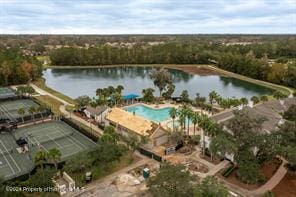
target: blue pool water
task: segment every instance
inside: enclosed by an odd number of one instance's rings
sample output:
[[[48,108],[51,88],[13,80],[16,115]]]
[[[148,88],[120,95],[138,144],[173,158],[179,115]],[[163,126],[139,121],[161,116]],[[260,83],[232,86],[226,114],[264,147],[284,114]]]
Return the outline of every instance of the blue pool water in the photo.
[[[169,119],[170,117],[169,112],[171,108],[172,107],[168,107],[159,109],[155,109],[148,107],[144,105],[138,105],[134,106],[125,108],[126,111],[133,113],[135,113],[135,115],[138,115],[146,119],[156,122],[161,122]]]

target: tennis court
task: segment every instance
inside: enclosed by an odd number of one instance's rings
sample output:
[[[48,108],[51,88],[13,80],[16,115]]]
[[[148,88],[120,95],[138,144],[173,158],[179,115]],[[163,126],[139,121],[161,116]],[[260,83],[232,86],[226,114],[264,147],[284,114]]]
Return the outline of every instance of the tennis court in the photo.
[[[16,96],[16,95],[14,91],[15,90],[10,89],[12,88],[4,87],[0,87],[0,99],[4,99],[17,97]]]
[[[7,133],[3,134],[4,133],[0,134],[0,177],[6,180],[16,177],[20,176],[29,172],[34,168],[34,164],[29,158],[27,154],[20,154],[16,151],[17,146],[14,139],[12,135]]]
[[[21,137],[27,140],[31,156],[33,157],[36,152],[41,149],[47,151],[52,148],[56,148],[60,150],[62,154],[61,160],[63,160],[78,153],[95,147],[96,144],[90,139],[79,132],[64,122],[62,121],[50,121],[52,122],[41,123],[43,124],[34,125],[18,129],[16,131],[14,134],[17,139]]]
[[[28,99],[18,99],[20,100],[15,100],[0,102],[0,118],[11,119],[16,119],[20,118],[20,114],[19,116],[18,111],[21,107],[22,108],[26,111],[25,112],[24,116],[31,115],[28,111],[29,108],[31,107],[38,108],[39,105],[32,100]],[[36,115],[38,113],[37,111]]]

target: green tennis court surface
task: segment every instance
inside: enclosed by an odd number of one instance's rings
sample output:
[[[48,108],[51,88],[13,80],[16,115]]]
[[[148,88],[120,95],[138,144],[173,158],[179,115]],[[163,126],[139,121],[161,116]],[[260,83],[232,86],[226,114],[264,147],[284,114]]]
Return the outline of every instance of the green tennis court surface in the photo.
[[[10,88],[6,87],[0,87],[0,99],[15,97],[16,95],[14,91]]]
[[[95,147],[96,145],[94,142],[67,124],[61,121],[52,121],[44,123],[21,128],[13,132],[13,134],[5,133],[0,133],[0,178],[7,180],[26,174],[33,170],[34,166],[33,158],[36,152],[40,150],[44,150],[47,151],[52,148],[56,148],[60,150],[62,154],[61,160],[64,160],[82,151],[85,151]],[[24,153],[19,153],[15,148],[19,148],[15,141],[21,137],[25,138],[28,142],[28,152]]]
[[[17,145],[12,135],[7,133],[3,134],[4,133],[0,134],[0,177],[5,180],[6,180],[20,176],[27,173],[33,169],[34,167],[34,163],[29,159],[29,155],[27,154],[21,154],[16,151]]]
[[[14,135],[17,139],[21,137],[25,138],[28,142],[29,147],[32,158],[36,152],[41,149],[47,151],[52,148],[56,148],[60,150],[62,154],[62,160],[63,160],[78,153],[95,147],[95,143],[91,140],[67,124],[61,121],[51,121],[53,122],[42,123],[44,124],[33,125],[28,127],[17,129]]]
[[[16,100],[0,102],[0,118],[16,119],[21,117],[20,116],[17,111],[21,108],[22,108],[26,111],[25,112],[24,116],[29,115],[28,109],[33,106],[34,108],[38,108],[39,105],[32,100],[28,99],[18,99],[20,100]]]

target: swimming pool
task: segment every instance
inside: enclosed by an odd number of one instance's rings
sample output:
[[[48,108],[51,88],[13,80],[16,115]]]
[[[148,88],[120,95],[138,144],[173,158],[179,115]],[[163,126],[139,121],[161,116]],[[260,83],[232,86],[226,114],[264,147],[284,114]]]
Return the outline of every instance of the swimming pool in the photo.
[[[139,104],[141,105],[137,105],[125,108],[126,111],[133,113],[135,113],[135,115],[138,115],[146,119],[159,123],[169,119],[170,117],[169,112],[171,108],[172,107],[167,107],[159,109],[155,109]]]

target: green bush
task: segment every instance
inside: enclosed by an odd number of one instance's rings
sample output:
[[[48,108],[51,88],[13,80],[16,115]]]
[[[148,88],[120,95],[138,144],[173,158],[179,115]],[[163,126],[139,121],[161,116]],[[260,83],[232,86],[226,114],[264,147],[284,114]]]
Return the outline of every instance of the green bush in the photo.
[[[233,165],[232,165],[226,169],[222,174],[225,178],[229,177],[233,171],[234,171],[236,167]]]
[[[265,182],[265,178],[264,177],[259,171],[259,169],[256,163],[247,162],[240,165],[236,173],[236,174],[240,180],[244,183],[249,184],[254,184],[261,183]]]

